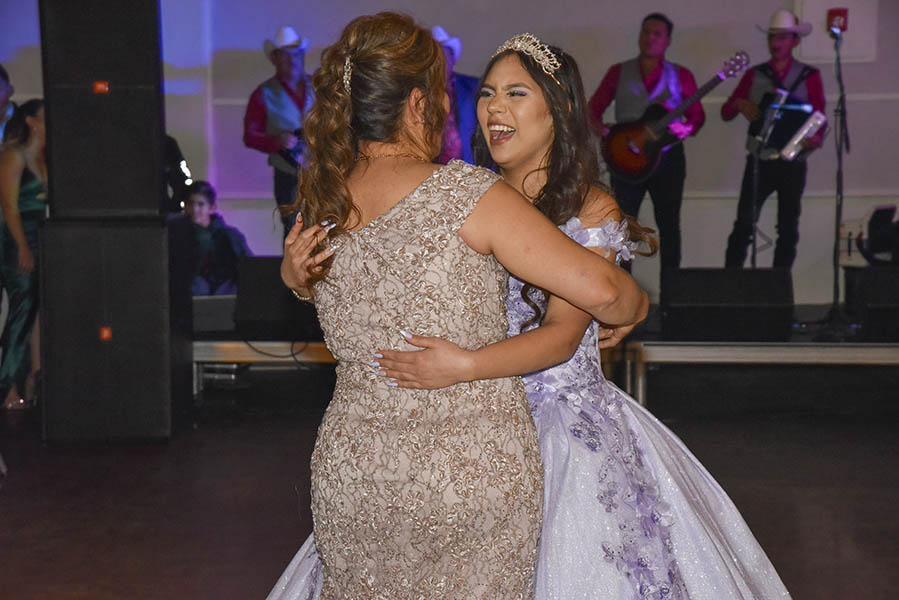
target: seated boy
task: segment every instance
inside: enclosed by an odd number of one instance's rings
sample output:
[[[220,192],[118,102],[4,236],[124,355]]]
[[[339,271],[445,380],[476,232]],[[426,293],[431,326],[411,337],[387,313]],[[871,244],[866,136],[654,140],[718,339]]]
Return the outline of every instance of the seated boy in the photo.
[[[216,211],[216,191],[207,181],[195,181],[186,188],[186,210],[192,222],[194,267],[191,288],[192,295],[215,295],[236,294],[237,266],[242,256],[252,256],[244,235],[236,228],[228,226]]]

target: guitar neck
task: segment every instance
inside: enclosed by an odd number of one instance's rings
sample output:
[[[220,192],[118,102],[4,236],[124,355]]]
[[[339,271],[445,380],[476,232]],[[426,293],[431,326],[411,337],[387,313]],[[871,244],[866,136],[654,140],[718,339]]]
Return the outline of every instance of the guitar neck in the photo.
[[[658,121],[653,125],[653,129],[659,132],[663,132],[673,121],[681,118],[689,107],[702,98],[728,77],[722,73],[717,73],[697,90],[697,91],[682,102],[678,107],[671,111],[663,118]]]

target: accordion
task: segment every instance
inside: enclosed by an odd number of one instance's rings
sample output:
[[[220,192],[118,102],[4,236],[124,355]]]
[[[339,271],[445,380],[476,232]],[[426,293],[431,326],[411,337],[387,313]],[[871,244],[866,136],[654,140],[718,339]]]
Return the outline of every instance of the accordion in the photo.
[[[785,90],[779,90],[778,93],[765,93],[759,107],[761,116],[750,124],[747,151],[759,153],[760,158],[768,160],[778,158],[790,161],[803,157],[807,154],[801,144],[802,140],[813,135],[828,122],[826,118],[820,111],[812,111],[812,107],[786,95]],[[770,132],[764,140],[759,137],[766,125],[771,121]]]

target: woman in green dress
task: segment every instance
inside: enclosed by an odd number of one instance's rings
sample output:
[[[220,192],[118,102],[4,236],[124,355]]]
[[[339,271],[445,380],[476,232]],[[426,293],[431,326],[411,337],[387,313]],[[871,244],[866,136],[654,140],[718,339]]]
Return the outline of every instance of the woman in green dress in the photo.
[[[0,152],[0,204],[4,221],[0,234],[0,273],[9,298],[9,309],[0,344],[2,348],[2,361],[0,365],[0,392],[5,395],[3,406],[8,410],[28,408],[33,402],[40,365],[38,307],[38,230],[45,217],[47,197],[46,189],[47,173],[45,157],[45,130],[43,100],[33,98],[18,108],[6,127],[4,143]],[[24,375],[24,386],[18,381]]]

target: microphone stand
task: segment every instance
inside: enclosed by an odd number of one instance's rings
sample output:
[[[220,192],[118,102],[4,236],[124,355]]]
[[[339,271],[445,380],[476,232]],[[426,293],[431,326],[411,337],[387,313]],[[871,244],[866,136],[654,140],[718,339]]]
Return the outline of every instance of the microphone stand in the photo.
[[[834,39],[835,57],[835,75],[839,90],[839,96],[834,112],[834,129],[837,160],[834,239],[832,262],[833,274],[832,305],[829,313],[828,326],[817,339],[821,341],[843,341],[850,337],[852,327],[840,304],[839,250],[840,244],[840,227],[842,219],[843,199],[843,147],[846,153],[850,153],[850,142],[848,133],[845,89],[842,76],[840,51],[842,40],[842,33],[839,29],[831,28],[831,35]]]
[[[752,196],[753,200],[752,213],[751,252],[750,260],[752,269],[757,268],[757,250],[758,246],[757,239],[760,235],[765,238],[765,243],[770,245],[771,239],[758,231],[758,222],[760,215],[759,180],[760,179],[759,168],[760,155],[765,150],[767,142],[777,121],[780,117],[781,107],[786,100],[789,94],[788,90],[778,89],[776,93],[776,98],[772,104],[767,110],[767,114],[760,130],[754,138],[751,146],[752,166]]]

